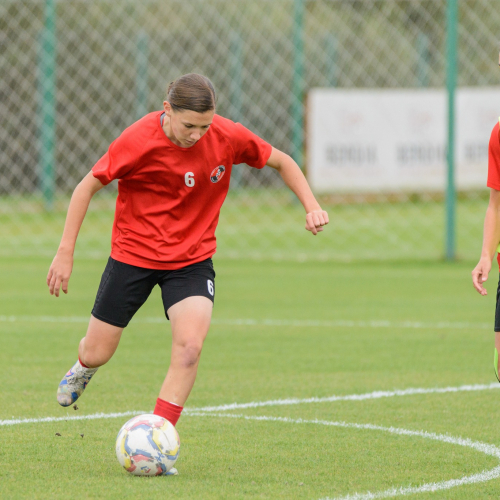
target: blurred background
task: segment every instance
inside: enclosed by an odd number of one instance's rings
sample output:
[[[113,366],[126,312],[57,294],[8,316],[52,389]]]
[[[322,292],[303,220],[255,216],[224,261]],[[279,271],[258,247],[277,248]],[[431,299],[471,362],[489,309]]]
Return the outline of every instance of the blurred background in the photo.
[[[218,92],[218,113],[245,125],[276,147],[292,155],[307,174],[324,208],[330,212],[331,224],[321,237],[312,239],[303,229],[303,208],[269,167],[260,171],[243,166],[234,167],[231,187],[217,232],[219,258],[313,260],[476,259],[481,249],[482,222],[487,204],[486,176],[488,136],[500,112],[498,60],[500,12],[492,0],[200,0],[123,1],[95,0],[4,0],[0,5],[0,117],[0,255],[53,255],[60,239],[68,202],[73,189],[123,129],[148,112],[161,109],[167,84],[182,74],[195,71],[210,77]],[[320,113],[339,118],[338,103],[349,111],[358,101],[358,90],[370,99],[386,98],[386,107],[378,111],[414,113],[404,105],[419,91],[429,111],[421,116],[420,129],[430,120],[437,136],[398,152],[412,170],[405,182],[391,182],[397,173],[371,172],[381,181],[360,187],[357,183],[371,173],[351,148],[366,144],[368,125],[382,137],[391,136],[390,128],[380,128],[360,112],[328,127]],[[484,92],[481,117],[458,111],[460,123],[477,122],[478,139],[466,147],[463,181],[454,182],[446,158],[448,117],[447,98],[456,86],[475,94]],[[92,202],[77,245],[77,256],[105,257],[109,254],[116,185],[100,191]],[[316,144],[315,126],[320,128],[326,142]],[[321,169],[325,169],[331,181],[322,185]],[[391,100],[393,96],[406,96],[401,103]],[[341,182],[338,169],[349,174]],[[467,178],[468,164],[476,177]],[[425,183],[425,175],[433,176],[434,181]],[[463,158],[457,142],[457,158]],[[348,131],[355,121],[351,140]]]

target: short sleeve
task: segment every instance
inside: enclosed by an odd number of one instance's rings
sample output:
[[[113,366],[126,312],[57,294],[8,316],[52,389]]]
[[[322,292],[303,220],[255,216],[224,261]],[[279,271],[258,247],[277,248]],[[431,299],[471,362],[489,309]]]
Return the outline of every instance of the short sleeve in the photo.
[[[234,133],[231,141],[235,154],[234,164],[245,163],[255,168],[263,168],[266,164],[271,154],[272,146],[255,134],[239,123],[234,123]]]
[[[102,184],[106,185],[115,179],[120,179],[130,174],[139,159],[142,149],[127,128],[116,140],[111,143],[108,150],[97,162],[92,169],[93,174]]]
[[[490,139],[489,143],[488,162],[488,171],[487,186],[496,190],[500,190],[500,136],[499,123],[497,123],[493,129]]]

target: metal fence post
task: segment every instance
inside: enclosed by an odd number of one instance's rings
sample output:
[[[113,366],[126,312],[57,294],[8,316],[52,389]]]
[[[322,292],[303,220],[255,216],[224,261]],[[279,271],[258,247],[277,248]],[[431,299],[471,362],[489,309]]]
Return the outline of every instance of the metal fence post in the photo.
[[[304,57],[304,22],[305,0],[294,0],[293,23],[293,45],[294,49],[293,64],[292,95],[292,156],[299,166],[303,168],[303,87],[304,77],[303,75],[304,65],[303,61]]]
[[[457,82],[457,66],[458,22],[458,0],[447,0],[447,71],[446,80],[448,99],[448,128],[447,151],[447,177],[446,200],[446,241],[445,254],[446,260],[454,260],[456,255],[455,226],[456,205],[455,176],[455,94]]]
[[[39,61],[40,69],[40,89],[41,95],[39,131],[40,143],[40,187],[44,200],[46,209],[50,211],[53,207],[55,187],[55,158],[56,136],[56,0],[45,0],[45,23],[41,38]]]
[[[149,57],[148,50],[148,34],[142,30],[138,34],[137,38],[136,75],[137,107],[137,119],[139,119],[148,113],[148,61]]]
[[[336,37],[332,33],[328,33],[325,37],[325,43],[324,41],[326,61],[325,73],[328,86],[334,87],[338,87],[338,78],[339,74],[337,60],[337,45],[338,45]]]
[[[237,31],[232,31],[230,41],[230,66],[229,70],[230,78],[230,109],[231,119],[236,122],[241,122],[242,114],[242,89],[243,79],[242,75],[243,71],[243,42],[241,36]],[[241,188],[243,168],[236,166],[232,171],[232,181],[234,181],[234,187]]]
[[[418,34],[417,41],[417,52],[418,56],[416,72],[417,76],[418,85],[421,87],[428,87],[430,79],[430,42],[429,38],[427,34],[421,32]]]

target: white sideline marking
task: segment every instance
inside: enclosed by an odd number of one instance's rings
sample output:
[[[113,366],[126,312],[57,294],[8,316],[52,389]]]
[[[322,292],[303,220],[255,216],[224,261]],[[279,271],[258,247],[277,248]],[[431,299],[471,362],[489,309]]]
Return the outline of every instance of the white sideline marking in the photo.
[[[433,388],[413,388],[401,390],[387,391],[375,391],[370,393],[356,394],[318,398],[317,397],[302,399],[293,398],[289,399],[271,400],[259,402],[241,403],[237,403],[215,406],[209,406],[197,408],[184,408],[184,415],[193,415],[201,412],[208,413],[241,409],[274,406],[309,404],[342,401],[355,401],[425,394],[471,392],[495,389],[500,389],[500,384],[495,382],[488,384],[464,385],[455,387]],[[113,418],[138,414],[148,412],[131,411],[126,412],[105,414],[99,413],[81,416],[50,417],[21,419],[0,420],[0,426],[23,424],[24,423],[38,423],[71,420],[78,420],[108,418]]]
[[[238,418],[247,420],[270,421],[299,424],[312,424],[364,430],[371,430],[387,432],[394,434],[415,437],[419,437],[470,448],[480,452],[500,459],[500,448],[493,445],[471,440],[467,438],[460,438],[423,431],[413,431],[401,428],[385,427],[369,424],[362,424],[316,420],[292,419],[284,417],[252,416],[205,412],[192,412],[189,416],[207,416],[231,418]],[[415,487],[396,487],[380,492],[355,493],[345,496],[332,498],[327,497],[320,500],[372,500],[412,494],[450,489],[462,485],[484,482],[500,477],[500,465],[492,469],[458,479],[454,479],[435,483],[428,483]]]
[[[456,387],[434,388],[413,388],[401,390],[387,391],[377,391],[361,394],[355,394],[340,396],[334,396],[319,398],[315,397],[311,398],[301,399],[294,398],[245,403],[235,403],[217,406],[210,406],[191,409],[187,408],[183,411],[187,414],[194,412],[207,412],[228,411],[236,409],[254,408],[268,406],[292,405],[318,403],[342,401],[360,401],[392,397],[414,395],[424,394],[465,392],[480,391],[494,389],[500,389],[500,384],[496,382],[488,384],[464,385]]]
[[[324,321],[312,320],[246,319],[231,319],[213,318],[211,323],[215,325],[244,326],[309,327],[346,328],[358,327],[356,328],[390,328],[413,329],[478,329],[493,330],[492,324],[486,323],[450,322],[446,321],[433,323],[429,322],[403,321],[398,322],[385,320],[353,321],[354,320],[328,320]],[[26,322],[59,323],[88,323],[90,316],[29,316],[25,315],[17,316],[12,316],[0,315],[0,322]],[[147,317],[134,319],[133,322],[138,323],[167,323],[166,318],[160,317]]]
[[[200,413],[209,413],[239,409],[273,406],[292,405],[318,403],[342,401],[360,401],[383,398],[424,394],[443,393],[471,392],[495,389],[500,389],[500,383],[492,383],[490,384],[464,385],[455,387],[435,388],[413,388],[401,390],[387,391],[377,391],[369,393],[340,396],[333,396],[321,398],[316,397],[303,399],[295,399],[271,400],[259,402],[241,403],[235,403],[217,406],[209,406],[198,408],[185,408],[183,413],[186,415],[194,415]],[[148,412],[142,411],[130,411],[118,413],[100,413],[78,416],[52,417],[0,420],[0,426],[14,425],[28,423],[40,423],[73,420],[79,420],[109,418],[115,418],[124,416],[135,415]]]
[[[364,430],[369,430],[382,431],[400,435],[425,438],[443,442],[472,448],[480,452],[500,459],[500,448],[494,445],[471,440],[467,438],[456,437],[424,431],[415,431],[402,428],[391,427],[387,427],[371,424],[364,424],[352,423],[341,421],[329,421],[317,419],[309,420],[300,418],[294,419],[287,417],[261,416],[252,416],[241,414],[216,413],[199,411],[190,413],[190,416],[206,416],[226,418],[232,418],[248,420],[269,421],[299,424],[312,424]]]
[[[449,489],[463,485],[485,482],[498,478],[500,475],[500,465],[493,469],[459,479],[454,479],[437,483],[428,483],[418,487],[396,488],[392,488],[382,492],[376,493],[366,492],[368,493],[357,493],[345,496],[333,498],[327,497],[319,500],[371,500],[394,497],[427,492],[432,492]]]
[[[291,419],[286,417],[252,416],[222,413],[216,413],[216,411],[227,411],[231,409],[265,406],[276,406],[286,404],[300,404],[318,402],[329,402],[343,400],[361,400],[420,394],[486,390],[500,387],[499,383],[485,385],[465,385],[457,387],[436,388],[430,389],[420,388],[392,391],[378,391],[370,393],[346,396],[334,396],[327,398],[317,398],[280,400],[208,407],[197,409],[186,409],[185,413],[189,416],[204,416],[232,418],[261,421],[270,421],[299,424],[312,424],[366,430],[373,430],[414,437],[420,437],[471,448],[483,453],[500,459],[500,448],[493,445],[475,441],[467,438],[460,438],[423,431],[414,431],[400,428],[379,426],[371,424],[363,424],[317,420]],[[356,493],[341,497],[332,498],[328,497],[320,500],[373,500],[426,492],[431,492],[450,489],[461,485],[485,482],[500,477],[500,465],[492,469],[458,479],[448,480],[436,483],[429,483],[414,487],[396,487],[380,492]],[[119,413],[100,413],[78,416],[53,417],[0,420],[0,426],[8,426],[31,423],[40,423],[75,420],[82,420],[105,419],[136,415],[146,412],[140,411],[128,411]]]
[[[214,318],[211,323],[225,325],[243,326],[247,325],[252,326],[280,326],[303,327],[359,327],[382,328],[439,329],[488,329],[493,330],[492,324],[486,323],[452,322],[447,321],[431,323],[411,321],[405,321],[397,322],[386,320],[372,320],[364,321],[342,320],[290,320],[268,319],[257,320],[253,319],[220,319]]]
[[[130,411],[117,413],[100,413],[78,416],[53,417],[35,418],[0,420],[0,426],[9,426],[21,424],[53,422],[75,420],[83,420],[106,419],[142,414],[148,412]]]

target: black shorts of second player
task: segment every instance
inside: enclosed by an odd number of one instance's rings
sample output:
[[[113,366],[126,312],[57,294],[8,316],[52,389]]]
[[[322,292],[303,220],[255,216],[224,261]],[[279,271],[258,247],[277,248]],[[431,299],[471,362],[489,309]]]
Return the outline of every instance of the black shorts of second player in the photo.
[[[497,289],[496,300],[495,320],[494,327],[494,331],[496,332],[500,332],[500,278],[499,276],[499,281]]]
[[[110,257],[103,273],[92,312],[94,317],[106,323],[122,328],[126,327],[134,315],[147,299],[153,289],[157,284],[161,288],[162,298],[166,316],[169,320],[167,311],[170,307],[184,299],[193,296],[204,296],[214,302],[215,288],[214,282],[215,276],[212,260],[208,259],[177,270],[161,270],[147,269],[123,263]]]

